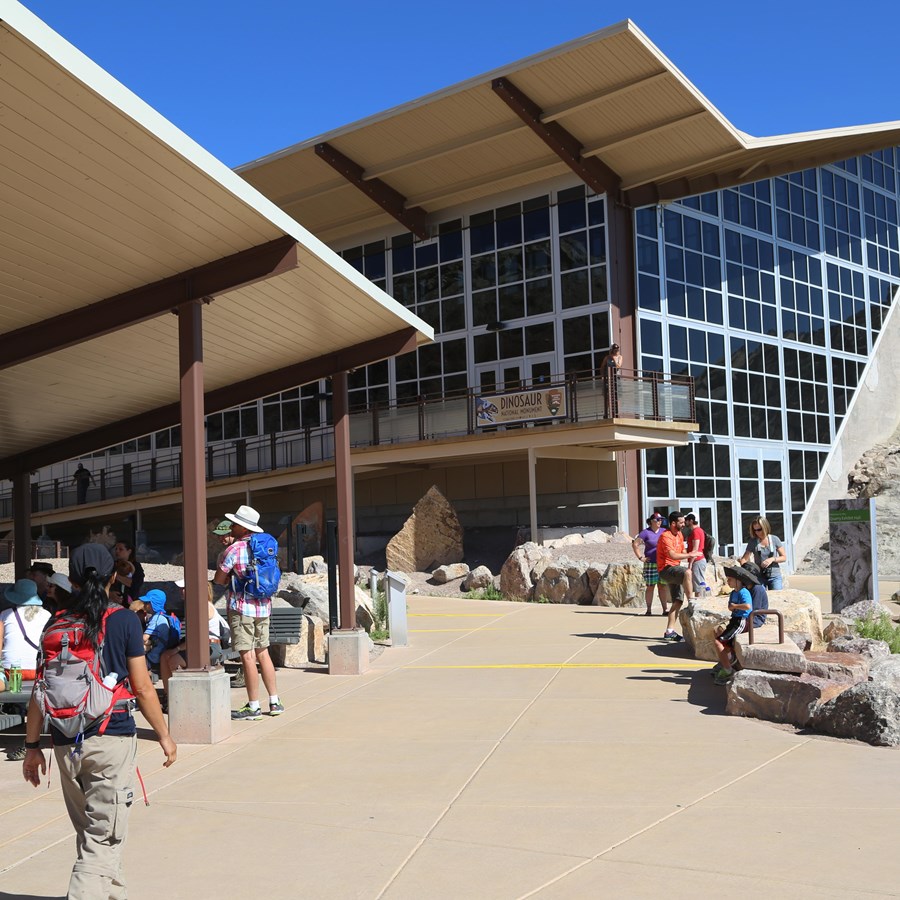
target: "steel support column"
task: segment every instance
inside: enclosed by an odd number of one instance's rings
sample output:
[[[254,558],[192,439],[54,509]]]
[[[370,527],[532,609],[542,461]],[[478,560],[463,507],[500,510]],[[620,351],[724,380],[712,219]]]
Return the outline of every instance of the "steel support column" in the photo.
[[[12,498],[13,502],[14,536],[14,565],[16,579],[24,577],[31,564],[31,517],[32,507],[30,477],[30,472],[26,471],[16,473],[12,480],[13,484]]]
[[[636,279],[634,213],[632,209],[608,197],[607,212],[609,252],[608,271],[611,305],[611,340],[619,344],[625,358],[625,367],[640,371],[636,334]],[[640,531],[642,505],[638,451],[616,452],[619,486],[626,488],[626,505],[620,526],[632,535]]]
[[[341,631],[356,631],[358,626],[356,617],[353,547],[353,512],[352,508],[353,482],[350,454],[350,426],[347,372],[339,372],[332,377],[333,418],[334,422],[335,476],[337,505],[339,586]]]
[[[529,447],[527,452],[529,484],[529,504],[530,526],[530,540],[541,545],[542,541],[539,536],[537,513],[537,495],[536,472],[537,459],[535,447]]]
[[[208,666],[209,656],[207,627],[207,567],[205,471],[204,446],[204,398],[203,383],[202,302],[189,302],[178,307],[179,332],[180,407],[181,417],[183,524],[185,581],[185,615],[191,626],[187,629],[187,664],[189,669],[200,669]]]

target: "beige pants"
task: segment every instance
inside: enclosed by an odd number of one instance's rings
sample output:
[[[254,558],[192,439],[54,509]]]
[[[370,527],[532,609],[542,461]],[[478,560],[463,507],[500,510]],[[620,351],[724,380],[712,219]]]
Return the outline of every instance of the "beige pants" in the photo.
[[[90,737],[81,744],[81,753],[71,756],[72,746],[59,746],[54,748],[62,790],[68,813],[76,833],[76,860],[72,872],[67,895],[68,900],[124,900],[127,896],[122,865],[122,854],[127,833],[128,816],[134,799],[136,736],[104,736]]]

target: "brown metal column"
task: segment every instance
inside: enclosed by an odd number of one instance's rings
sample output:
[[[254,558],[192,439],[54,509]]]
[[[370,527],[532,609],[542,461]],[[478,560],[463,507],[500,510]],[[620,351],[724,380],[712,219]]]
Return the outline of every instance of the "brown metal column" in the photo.
[[[618,202],[607,194],[609,256],[608,267],[611,302],[611,340],[622,348],[625,368],[640,370],[637,348],[636,309],[636,274],[634,220],[634,209]],[[619,524],[631,534],[640,532],[641,512],[640,473],[638,451],[617,452],[617,463],[619,483],[627,488],[627,502],[626,521]]]
[[[332,376],[332,392],[334,427],[335,475],[337,499],[338,552],[340,609],[341,631],[357,630],[355,602],[354,562],[353,553],[353,480],[350,456],[350,429],[347,372],[341,372]]]
[[[207,599],[206,520],[202,322],[202,302],[188,302],[178,308],[179,328],[180,411],[181,417],[183,524],[185,580],[185,612],[190,625],[187,631],[187,668],[197,670],[208,666]]]
[[[16,579],[24,577],[31,564],[31,504],[30,471],[16,473],[12,480],[13,484],[12,498],[13,502],[14,535],[14,566]]]

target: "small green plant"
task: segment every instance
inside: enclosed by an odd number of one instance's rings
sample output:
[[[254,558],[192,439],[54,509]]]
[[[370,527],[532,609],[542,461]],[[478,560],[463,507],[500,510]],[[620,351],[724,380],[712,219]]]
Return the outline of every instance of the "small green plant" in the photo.
[[[385,628],[373,628],[370,634],[370,638],[375,642],[384,641],[390,638],[390,632]]]
[[[493,585],[489,585],[482,589],[468,592],[465,596],[469,599],[476,599],[497,601],[505,599],[502,593]]]
[[[547,596],[543,595],[535,595],[533,599],[530,602],[541,604],[548,604],[552,601]]]
[[[886,611],[877,616],[871,615],[856,621],[854,628],[859,637],[885,641],[889,646],[892,653],[896,654],[900,653],[900,628],[892,623],[890,616]]]

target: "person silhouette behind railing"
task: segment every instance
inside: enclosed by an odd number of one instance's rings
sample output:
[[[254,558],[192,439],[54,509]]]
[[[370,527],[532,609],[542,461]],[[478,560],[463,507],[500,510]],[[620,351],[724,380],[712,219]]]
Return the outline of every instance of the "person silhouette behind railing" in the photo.
[[[71,479],[76,482],[77,504],[82,505],[86,503],[87,497],[87,492],[90,484],[95,482],[92,473],[84,468],[83,464],[79,463],[75,472]]]
[[[601,375],[605,383],[605,388],[607,411],[607,418],[616,418],[618,414],[619,371],[622,367],[623,359],[621,351],[617,343],[613,343],[600,365]]]

